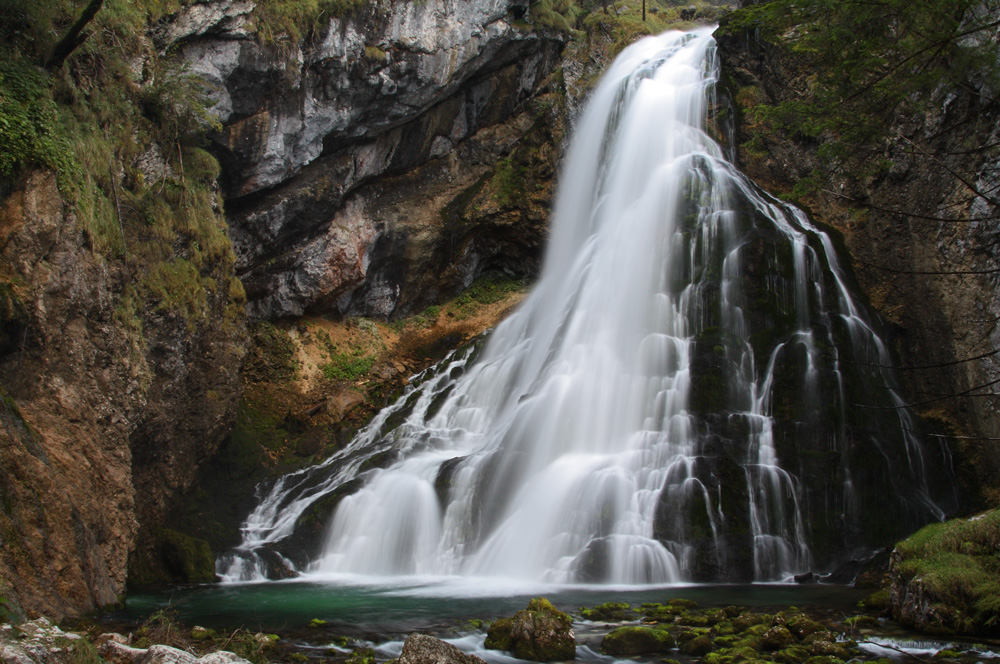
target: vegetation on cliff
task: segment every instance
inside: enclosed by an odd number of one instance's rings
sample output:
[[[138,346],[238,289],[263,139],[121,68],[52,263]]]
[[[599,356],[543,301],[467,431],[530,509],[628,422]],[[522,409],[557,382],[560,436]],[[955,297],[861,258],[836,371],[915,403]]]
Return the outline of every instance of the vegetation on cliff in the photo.
[[[990,0],[880,0],[864,3],[846,3],[835,0],[772,0],[756,3],[729,16],[723,24],[722,35],[753,34],[755,39],[777,42],[793,54],[801,68],[810,71],[803,96],[764,104],[759,90],[743,89],[741,102],[750,117],[749,151],[754,154],[766,132],[788,132],[817,141],[816,151],[822,165],[799,183],[794,193],[800,196],[829,185],[831,174],[848,171],[862,178],[875,177],[888,171],[894,165],[886,157],[887,143],[906,140],[905,129],[913,115],[929,111],[949,89],[971,89],[970,82],[975,81],[985,104],[995,104],[994,96],[1000,82],[1000,60],[995,41],[1000,5]],[[910,142],[910,149],[920,151],[922,147]]]

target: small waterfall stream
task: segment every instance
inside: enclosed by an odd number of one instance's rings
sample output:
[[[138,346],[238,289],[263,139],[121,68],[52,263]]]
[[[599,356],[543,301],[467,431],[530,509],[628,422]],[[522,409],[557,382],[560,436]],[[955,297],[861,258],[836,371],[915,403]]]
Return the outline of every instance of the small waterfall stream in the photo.
[[[274,565],[309,574],[444,575],[512,578],[537,582],[638,584],[702,581],[779,581],[808,570],[827,570],[943,514],[937,490],[941,451],[920,444],[918,423],[895,393],[889,351],[837,260],[832,239],[798,210],[766,195],[737,171],[705,129],[719,74],[711,28],[644,39],[622,52],[592,94],[566,159],[541,278],[529,298],[480,345],[463,349],[413,381],[410,389],[329,461],[278,480],[246,521],[242,546],[218,560],[219,573],[228,581],[274,577]],[[324,540],[304,541],[296,532],[307,519],[328,521]]]

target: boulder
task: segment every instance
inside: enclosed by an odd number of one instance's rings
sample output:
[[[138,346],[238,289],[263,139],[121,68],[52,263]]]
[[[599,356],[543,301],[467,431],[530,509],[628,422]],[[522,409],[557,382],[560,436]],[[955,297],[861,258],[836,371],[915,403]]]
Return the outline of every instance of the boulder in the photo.
[[[402,652],[398,660],[398,664],[486,664],[484,660],[477,656],[465,653],[453,645],[431,636],[417,633],[413,633],[408,636],[404,644]]]
[[[613,630],[605,636],[601,644],[601,650],[606,654],[614,656],[629,655],[639,655],[665,652],[673,648],[675,644],[674,639],[665,630],[641,626],[625,626]]]
[[[552,661],[571,660],[575,658],[575,636],[571,628],[572,620],[570,616],[556,609],[547,599],[537,598],[530,601],[527,609],[519,611],[511,618],[497,620],[490,626],[485,644],[487,648],[511,651],[518,658],[533,661],[545,662]]]

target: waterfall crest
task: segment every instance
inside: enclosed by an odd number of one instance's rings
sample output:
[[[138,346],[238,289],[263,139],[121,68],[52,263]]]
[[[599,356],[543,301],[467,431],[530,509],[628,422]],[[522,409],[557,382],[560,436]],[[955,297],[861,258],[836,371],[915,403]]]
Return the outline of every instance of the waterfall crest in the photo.
[[[491,576],[557,583],[590,582],[629,584],[710,581],[780,580],[808,570],[829,568],[943,513],[934,487],[941,462],[918,439],[919,424],[896,395],[889,351],[837,260],[832,240],[799,210],[767,196],[735,169],[705,129],[719,74],[711,28],[647,38],[626,49],[604,75],[579,123],[562,174],[542,276],[527,300],[477,348],[466,348],[420,378],[398,403],[382,411],[353,442],[322,465],[281,478],[247,520],[242,546],[218,561],[224,579],[245,580],[266,576],[267,555],[298,571],[328,574]],[[296,526],[310,510],[330,519],[326,539],[309,551],[294,545]]]

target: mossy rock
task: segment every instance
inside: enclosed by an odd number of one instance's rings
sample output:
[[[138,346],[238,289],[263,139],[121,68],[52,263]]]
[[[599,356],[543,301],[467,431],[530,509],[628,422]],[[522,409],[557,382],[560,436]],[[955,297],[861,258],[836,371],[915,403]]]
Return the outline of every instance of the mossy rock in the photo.
[[[779,650],[770,654],[771,659],[780,664],[798,664],[810,658],[812,654],[809,648],[804,647],[800,645],[795,645]]]
[[[815,656],[805,660],[804,664],[844,664],[844,661],[838,658],[830,656]]]
[[[685,654],[694,657],[698,657],[703,656],[712,651],[713,647],[711,638],[707,635],[700,635],[683,643],[680,647],[681,651]]]
[[[688,610],[697,609],[699,605],[696,601],[683,598],[675,598],[668,601],[666,606],[677,609],[686,609]]]
[[[798,614],[787,619],[787,626],[789,630],[796,638],[801,639],[813,633],[827,629],[821,624],[803,614]]]
[[[825,629],[823,630],[811,633],[802,638],[802,643],[806,645],[810,645],[815,642],[820,641],[827,641],[832,642],[836,640],[836,636],[830,631]]]
[[[208,641],[214,639],[217,635],[215,631],[201,626],[195,626],[191,628],[190,634],[190,638],[195,641]]]
[[[957,519],[927,526],[897,545],[890,565],[892,616],[907,625],[928,633],[948,634],[953,633],[1000,635],[1000,515],[1000,508],[965,519]]]
[[[877,629],[880,627],[880,623],[878,619],[867,615],[859,615],[848,618],[844,621],[845,626],[850,629]]]
[[[763,624],[770,624],[773,616],[769,614],[748,612],[744,612],[732,619],[735,630],[740,633],[748,631],[752,627]],[[762,631],[755,635],[763,635]]]
[[[721,637],[735,634],[737,630],[731,620],[724,620],[714,624],[711,628],[710,635],[717,637]]]
[[[784,649],[794,644],[798,641],[788,628],[780,625],[770,628],[761,638],[761,648],[771,651]]]
[[[581,615],[585,620],[596,621],[618,621],[631,620],[635,618],[635,614],[627,603],[615,602],[608,602],[596,606],[592,608],[581,608]]]
[[[605,653],[613,656],[651,654],[665,652],[675,647],[674,639],[665,630],[641,626],[627,626],[614,629],[606,635],[601,644],[601,650]]]
[[[215,560],[208,542],[170,529],[161,529],[158,534],[158,549],[162,563],[175,582],[186,583],[213,583],[216,579]]]
[[[829,656],[844,660],[851,659],[851,654],[850,649],[843,644],[831,641],[815,641],[810,646],[810,650],[814,656]]]
[[[513,624],[513,618],[502,618],[496,620],[489,626],[484,644],[485,648],[495,650],[503,650],[508,651],[512,650],[511,631]]]
[[[766,662],[757,651],[749,648],[727,648],[711,652],[705,655],[702,660],[703,664],[754,664]]]
[[[520,659],[543,662],[570,660],[575,658],[576,650],[575,637],[571,628],[572,620],[569,615],[558,610],[546,598],[535,598],[530,601],[527,608],[516,613],[513,617],[497,620],[489,628],[485,645],[489,649],[508,650]]]

